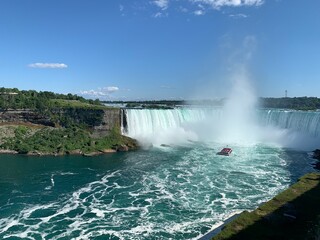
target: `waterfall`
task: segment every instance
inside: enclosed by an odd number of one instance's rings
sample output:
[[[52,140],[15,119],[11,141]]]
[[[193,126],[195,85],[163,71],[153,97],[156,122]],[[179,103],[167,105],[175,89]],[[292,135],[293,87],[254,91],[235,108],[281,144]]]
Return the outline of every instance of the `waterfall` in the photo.
[[[237,116],[226,112],[223,108],[190,108],[177,108],[168,110],[148,109],[128,109],[124,110],[125,119],[127,124],[123,131],[124,134],[137,139],[141,141],[145,140],[154,143],[174,143],[182,139],[195,140],[203,140],[205,135],[210,136],[209,140],[227,142],[242,142],[248,139],[255,141],[269,141],[283,142],[288,140],[289,133],[297,133],[301,135],[293,137],[303,140],[302,135],[312,138],[320,137],[320,112],[316,111],[301,111],[273,109],[257,109],[251,117],[255,118],[254,121],[247,121],[247,126],[240,118],[238,122]],[[297,142],[297,139],[293,140],[297,146],[302,144]],[[292,141],[292,135],[290,137]]]
[[[305,133],[315,137],[320,135],[320,111],[306,111],[284,110],[275,109],[271,110],[267,109],[265,110],[259,110],[258,116],[259,122],[262,126],[274,126],[283,129],[287,129]]]
[[[128,133],[128,135],[133,137],[138,135],[145,134],[151,134],[157,131],[166,130],[170,128],[174,128],[183,126],[183,124],[188,123],[199,122],[204,120],[212,114],[214,113],[218,115],[222,112],[219,110],[201,109],[181,108],[174,109],[165,110],[149,109],[126,109],[127,122],[127,126],[126,130]]]

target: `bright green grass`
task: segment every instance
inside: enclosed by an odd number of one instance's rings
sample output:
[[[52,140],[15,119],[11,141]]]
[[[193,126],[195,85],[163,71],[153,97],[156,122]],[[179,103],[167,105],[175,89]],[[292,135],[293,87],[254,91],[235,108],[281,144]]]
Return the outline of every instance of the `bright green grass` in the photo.
[[[66,108],[82,108],[99,109],[107,109],[108,107],[103,105],[99,105],[91,104],[84,102],[82,102],[78,100],[74,100],[56,99],[52,99],[50,100],[53,105],[53,106],[57,107]]]

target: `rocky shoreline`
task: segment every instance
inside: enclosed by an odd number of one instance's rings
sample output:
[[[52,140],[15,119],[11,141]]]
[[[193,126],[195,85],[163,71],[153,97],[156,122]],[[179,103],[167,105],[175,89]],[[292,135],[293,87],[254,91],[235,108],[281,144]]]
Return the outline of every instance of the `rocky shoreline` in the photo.
[[[40,125],[35,126],[18,123],[11,125],[8,124],[0,126],[0,154],[18,154],[32,156],[54,156],[77,155],[81,155],[87,157],[113,153],[132,151],[139,149],[139,145],[136,140],[123,135],[117,130],[111,132],[108,136],[102,137],[91,136],[90,131],[79,129],[72,130],[65,128],[57,128],[47,127]]]
[[[315,169],[320,170],[320,149],[317,149],[313,151],[313,158],[317,160],[314,164],[313,163]]]
[[[84,152],[79,149],[63,152],[46,152],[34,151],[30,151],[26,153],[19,153],[18,151],[7,149],[0,149],[0,154],[17,154],[31,156],[56,156],[77,155],[81,155],[85,157],[90,157],[107,154],[122,152],[134,151],[139,149],[138,145],[133,146],[123,145],[119,145],[114,148],[106,149],[99,151],[88,152]]]

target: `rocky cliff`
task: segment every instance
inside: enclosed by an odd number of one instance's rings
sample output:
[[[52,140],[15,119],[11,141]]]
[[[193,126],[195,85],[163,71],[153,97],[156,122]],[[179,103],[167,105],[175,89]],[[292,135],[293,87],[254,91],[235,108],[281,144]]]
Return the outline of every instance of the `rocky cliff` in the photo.
[[[33,111],[29,110],[12,110],[0,111],[0,153],[18,153],[32,155],[53,155],[76,154],[81,154],[85,156],[93,156],[101,154],[123,151],[135,150],[139,148],[137,141],[128,137],[121,135],[120,129],[121,123],[121,114],[120,109],[96,108],[56,108],[41,112],[38,110]]]
[[[5,110],[1,110],[0,108],[0,122],[3,126],[4,125],[8,123],[12,124],[15,123],[26,123],[37,124],[47,126],[53,126],[55,125],[48,115],[43,114],[26,109],[16,110],[10,110],[12,109]]]
[[[98,137],[108,136],[110,134],[111,130],[116,128],[117,129],[120,131],[121,123],[121,115],[120,109],[106,109],[108,110],[103,110],[103,116],[102,120],[100,124],[93,127],[93,131],[92,136],[97,138]]]
[[[56,126],[63,126],[67,125],[71,123],[75,123],[83,125],[92,130],[92,137],[99,137],[108,136],[111,130],[115,128],[120,129],[121,124],[120,109],[91,109],[72,108],[68,109],[57,109],[50,111],[42,112],[34,111],[27,109],[14,110],[12,109],[4,110],[0,110],[0,125],[13,124],[32,124],[55,127]]]

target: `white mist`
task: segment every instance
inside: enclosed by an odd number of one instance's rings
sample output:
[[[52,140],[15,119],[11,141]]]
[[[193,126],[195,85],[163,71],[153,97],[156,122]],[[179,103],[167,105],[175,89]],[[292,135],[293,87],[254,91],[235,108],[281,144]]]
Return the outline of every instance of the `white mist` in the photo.
[[[232,86],[230,90],[229,95],[224,105],[223,110],[223,114],[221,120],[218,127],[218,131],[217,140],[221,142],[232,143],[251,143],[257,141],[256,130],[257,126],[255,114],[256,110],[257,99],[254,93],[254,90],[251,85],[249,79],[248,73],[244,66],[241,66],[231,78]]]

